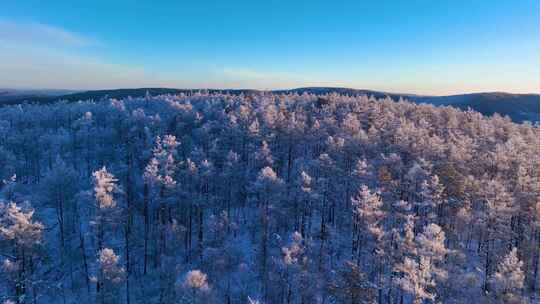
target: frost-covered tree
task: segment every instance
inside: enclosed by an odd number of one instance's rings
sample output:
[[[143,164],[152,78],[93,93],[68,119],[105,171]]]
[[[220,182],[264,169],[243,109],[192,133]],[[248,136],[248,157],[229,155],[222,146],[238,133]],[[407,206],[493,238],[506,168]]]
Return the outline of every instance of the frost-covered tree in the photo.
[[[299,232],[294,232],[291,237],[290,245],[282,247],[282,252],[283,256],[281,262],[284,269],[284,280],[286,284],[285,293],[286,303],[297,302],[292,299],[299,298],[305,302],[304,295],[303,295],[307,290],[298,289],[303,285],[302,280],[307,278],[305,277],[309,275],[309,260],[306,251],[306,245],[304,240]]]
[[[421,206],[423,210],[424,214],[424,218],[428,221],[436,222],[440,226],[444,218],[444,214],[445,202],[443,195],[444,191],[444,186],[440,182],[438,175],[434,175],[430,178],[424,180],[421,187],[422,187],[420,194],[422,199]]]
[[[435,224],[430,224],[424,228],[424,231],[415,238],[416,247],[413,252],[407,253],[402,262],[397,265],[396,270],[402,275],[396,279],[398,285],[402,290],[411,295],[414,303],[419,304],[426,300],[435,300],[437,296],[437,283],[446,279],[446,272],[441,262],[443,261],[447,252],[445,245],[445,235],[441,228]]]
[[[77,174],[72,168],[68,167],[64,160],[57,158],[52,169],[48,172],[42,180],[41,183],[44,198],[44,201],[48,201],[52,207],[56,209],[56,214],[58,227],[60,246],[61,250],[64,250],[66,241],[66,230],[70,232],[69,225],[75,225],[76,218],[72,217],[74,215],[75,205],[73,201],[78,190],[79,190],[78,186],[75,182],[77,179]]]
[[[496,298],[502,303],[521,303],[524,301],[521,297],[521,291],[524,285],[525,274],[522,269],[523,263],[518,256],[517,248],[513,248],[502,260],[497,267],[497,271],[492,275],[491,280]]]
[[[42,236],[43,226],[40,222],[33,220],[34,210],[30,208],[26,211],[15,203],[11,202],[6,204],[1,204],[1,218],[0,235],[5,239],[14,241],[15,245],[22,249],[29,249],[33,246],[39,244]]]
[[[116,183],[118,180],[111,173],[110,174],[104,166],[103,168],[93,173],[94,191],[94,195],[99,209],[112,209],[116,207],[116,200],[114,199],[114,195],[118,190]]]
[[[112,249],[108,248],[102,248],[98,254],[98,263],[99,271],[97,279],[97,284],[100,288],[98,290],[98,296],[102,304],[104,303],[117,300],[118,292],[115,287],[125,278],[125,270],[120,265],[119,261],[120,257],[116,255]]]
[[[109,173],[105,167],[92,173],[94,186],[93,190],[96,203],[96,221],[97,237],[98,249],[101,250],[104,246],[106,226],[110,224],[114,224],[113,220],[115,216],[115,212],[117,211],[117,203],[115,196],[120,190],[116,183],[118,181],[113,174]]]
[[[385,233],[382,229],[381,223],[386,213],[382,209],[383,203],[378,192],[372,193],[367,186],[363,185],[359,190],[357,195],[352,198],[353,212],[355,229],[353,231],[353,248],[357,253],[359,264],[362,260],[361,257],[365,251],[374,252],[380,244]]]
[[[414,303],[417,304],[421,304],[425,300],[435,300],[436,295],[429,290],[436,286],[436,285],[431,272],[431,264],[429,260],[423,257],[421,257],[419,261],[417,261],[408,257],[405,257],[403,262],[396,267],[396,270],[402,273],[402,277],[397,279],[397,283],[403,290],[411,295]]]
[[[11,290],[5,290],[8,296],[7,299],[15,300],[18,303],[31,294],[35,298],[37,295],[33,283],[34,279],[33,277],[35,270],[32,264],[37,261],[35,248],[41,243],[44,228],[43,224],[33,219],[34,210],[29,207],[24,209],[13,202],[5,204],[0,202],[0,241],[6,240],[11,243],[10,254],[4,259],[2,268],[6,275],[5,280],[6,284],[12,285]]]
[[[371,97],[332,93],[212,92],[204,90],[157,96],[151,91],[146,96],[45,104],[24,104],[0,107],[0,200],[3,204],[0,241],[0,302],[39,303],[102,302],[107,287],[106,302],[144,303],[211,302],[233,304],[250,302],[299,304],[306,303],[457,303],[507,301],[535,302],[540,258],[540,126],[529,123],[517,124],[501,116],[486,117],[473,111]],[[101,264],[94,257],[106,248],[114,249],[115,267],[124,269],[123,280],[106,285],[97,294],[90,278],[99,276]],[[203,284],[182,287],[188,270],[204,270],[208,292]],[[516,248],[516,260],[507,257],[509,248]]]
[[[211,295],[211,288],[209,284],[207,279],[207,275],[199,270],[192,270],[187,272],[181,282],[180,287],[183,291],[181,299],[181,303],[210,303]]]
[[[156,136],[155,146],[152,152],[152,157],[146,167],[143,175],[144,183],[144,215],[145,221],[144,228],[144,250],[145,254],[144,263],[144,271],[146,274],[148,261],[148,242],[150,235],[150,229],[152,214],[156,213],[157,226],[159,227],[156,232],[160,243],[155,246],[154,263],[156,267],[161,267],[161,262],[167,248],[166,241],[166,229],[168,221],[168,216],[171,212],[171,207],[168,203],[170,199],[170,193],[174,190],[176,183],[174,179],[174,175],[177,165],[175,160],[176,150],[179,144],[174,135],[166,135],[162,140],[160,136]]]
[[[272,168],[268,167],[261,169],[253,186],[256,198],[260,210],[261,236],[260,247],[261,263],[262,291],[267,299],[268,285],[268,270],[269,240],[269,235],[271,234],[272,222],[273,215],[271,213],[273,208],[271,207],[279,204],[280,195],[279,191],[281,191],[283,182]]]
[[[332,296],[341,303],[349,303],[353,304],[368,303],[372,303],[376,302],[376,285],[370,282],[367,278],[365,273],[361,270],[359,266],[354,263],[347,261],[337,271],[337,276],[328,286],[329,291]]]

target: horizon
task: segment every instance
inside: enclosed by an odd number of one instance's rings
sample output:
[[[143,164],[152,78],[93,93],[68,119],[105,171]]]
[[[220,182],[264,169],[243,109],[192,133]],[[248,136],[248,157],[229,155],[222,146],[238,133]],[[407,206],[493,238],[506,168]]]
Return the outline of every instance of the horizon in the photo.
[[[340,87],[400,94],[439,96],[494,92],[517,94],[540,94],[540,3],[536,1],[520,1],[509,3],[468,3],[464,1],[361,3],[347,1],[331,6],[324,2],[314,1],[307,5],[301,1],[260,3],[237,1],[230,3],[182,3],[162,2],[159,6],[148,1],[126,4],[119,2],[96,1],[72,8],[67,0],[44,4],[38,1],[25,1],[17,3],[6,3],[0,13],[0,72],[0,87],[27,90],[72,90],[81,91],[105,89],[158,87],[195,89],[199,88],[277,90],[306,87]]]
[[[314,89],[318,88],[331,89],[342,89],[362,91],[370,91],[376,93],[407,96],[430,97],[445,97],[480,94],[497,94],[520,95],[531,95],[540,96],[540,93],[530,92],[517,93],[505,91],[487,90],[489,91],[480,91],[460,92],[448,94],[422,94],[406,92],[400,92],[379,90],[375,90],[367,88],[339,87],[340,86],[309,86],[285,88],[267,89],[241,88],[217,88],[213,87],[207,88],[168,87],[119,87],[104,89],[72,89],[50,88],[31,88],[1,87],[0,85],[0,90],[7,90],[33,92],[49,91],[52,92],[66,92],[66,94],[57,95],[55,96],[60,96],[79,93],[98,91],[132,90],[159,89],[181,90],[200,91],[208,90],[222,91],[254,91],[265,92],[290,91],[304,89]]]

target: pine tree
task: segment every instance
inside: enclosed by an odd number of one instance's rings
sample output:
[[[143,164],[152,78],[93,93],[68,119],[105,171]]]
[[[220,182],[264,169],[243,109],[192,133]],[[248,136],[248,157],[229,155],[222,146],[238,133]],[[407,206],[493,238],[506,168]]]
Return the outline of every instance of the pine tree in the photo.
[[[385,213],[382,209],[383,203],[381,198],[378,192],[372,193],[367,186],[362,185],[359,190],[357,195],[351,199],[353,210],[355,228],[353,231],[353,248],[356,252],[359,266],[362,261],[362,257],[365,251],[374,251],[381,241],[384,234],[384,232],[381,228],[382,221],[385,217]]]
[[[517,248],[513,248],[503,259],[497,267],[497,271],[491,276],[491,282],[493,286],[495,297],[502,303],[522,303],[521,295],[521,291],[524,285],[525,274],[522,269],[523,263],[518,256]]]
[[[184,291],[183,296],[181,299],[182,303],[210,303],[211,299],[211,288],[207,280],[207,275],[199,270],[192,270],[187,272],[182,281],[180,286]]]
[[[174,176],[177,166],[175,159],[177,152],[176,150],[179,145],[175,136],[170,135],[166,135],[162,140],[160,136],[156,136],[155,146],[152,151],[152,157],[146,167],[143,175],[144,183],[144,218],[145,222],[144,227],[144,272],[146,275],[148,260],[148,243],[151,231],[150,230],[152,214],[156,212],[159,244],[155,246],[154,261],[155,267],[161,269],[163,259],[166,254],[167,248],[166,242],[167,238],[166,231],[172,209],[171,204],[169,204],[171,194],[175,189],[176,183]]]
[[[437,283],[446,279],[446,272],[442,264],[447,253],[445,245],[445,235],[441,228],[435,224],[430,224],[424,227],[424,231],[415,238],[416,247],[412,252],[408,252],[401,263],[394,268],[402,275],[395,280],[404,292],[411,294],[414,304],[419,304],[426,300],[435,300],[437,296],[436,289]]]
[[[286,284],[285,293],[286,303],[294,303],[295,294],[295,290],[299,290],[296,293],[300,294],[303,292],[296,287],[301,286],[302,276],[306,276],[308,271],[309,262],[305,247],[306,245],[304,240],[299,232],[294,232],[291,236],[290,245],[282,247],[282,255],[283,255],[281,263],[284,268],[284,280]]]
[[[272,210],[271,206],[279,203],[279,192],[281,189],[283,182],[277,175],[273,169],[269,167],[261,169],[253,186],[260,211],[261,231],[261,264],[262,292],[266,300],[268,296],[268,273],[269,237],[270,233],[272,216],[271,211]]]
[[[125,279],[125,270],[119,264],[119,258],[112,249],[108,248],[104,248],[99,251],[98,255],[99,273],[98,278],[98,282],[100,282],[102,290],[100,290],[100,295],[101,303],[104,303],[109,300],[113,300],[113,303],[117,301],[118,294],[117,289],[113,288]]]
[[[34,210],[29,207],[25,210],[20,206],[12,202],[5,204],[0,202],[0,239],[11,241],[13,256],[4,260],[3,264],[3,268],[12,284],[14,290],[10,293],[15,300],[19,303],[31,290],[35,299],[37,293],[32,287],[33,264],[35,261],[34,253],[37,245],[41,244],[44,227],[40,222],[33,220]]]
[[[97,227],[98,247],[100,251],[104,246],[106,225],[111,224],[115,214],[117,203],[115,196],[120,190],[116,183],[118,181],[113,174],[109,173],[105,167],[93,173],[94,195],[97,205],[96,223]]]
[[[376,285],[370,282],[369,281],[366,275],[357,264],[349,261],[347,261],[338,269],[336,278],[328,285],[329,293],[341,303],[361,304],[362,303],[376,303]]]

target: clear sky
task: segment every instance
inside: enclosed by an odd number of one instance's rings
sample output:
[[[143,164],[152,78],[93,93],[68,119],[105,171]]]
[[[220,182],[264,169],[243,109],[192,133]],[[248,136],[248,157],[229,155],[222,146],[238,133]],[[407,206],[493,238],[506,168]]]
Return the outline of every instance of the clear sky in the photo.
[[[306,86],[337,86],[425,94],[446,94],[483,91],[540,92],[540,0],[461,0],[343,1],[338,0],[280,1],[273,0],[217,1],[99,0],[85,1],[63,0],[2,0],[0,7],[0,87],[85,89],[158,86],[184,88],[245,88],[270,89]]]

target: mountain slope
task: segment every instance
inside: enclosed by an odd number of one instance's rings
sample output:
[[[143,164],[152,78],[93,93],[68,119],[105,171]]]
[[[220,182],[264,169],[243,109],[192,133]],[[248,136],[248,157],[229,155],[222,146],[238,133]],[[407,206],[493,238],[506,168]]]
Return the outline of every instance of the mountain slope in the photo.
[[[540,121],[540,94],[514,94],[497,92],[464,94],[444,96],[437,96],[391,93],[378,91],[335,87],[307,87],[287,90],[276,90],[271,92],[279,94],[297,93],[302,94],[306,93],[323,95],[335,93],[343,95],[365,95],[380,98],[389,97],[397,101],[401,98],[418,103],[428,103],[436,105],[447,105],[465,109],[470,108],[483,114],[490,116],[497,113],[503,116],[509,116],[512,120],[517,122],[530,121],[535,122]],[[153,88],[137,88],[133,89],[97,90],[64,94],[38,94],[34,93],[25,95],[17,94],[2,94],[8,90],[0,90],[0,105],[11,105],[25,102],[36,103],[52,103],[60,100],[73,101],[93,99],[98,100],[105,98],[111,98],[142,97],[148,94],[152,96],[166,94],[190,94],[203,91],[211,93],[242,94],[261,94],[266,91],[243,89],[209,89],[205,90],[195,89]]]
[[[489,116],[497,113],[503,116],[509,116],[512,120],[517,122],[530,121],[540,121],[540,94],[513,94],[500,92],[478,93],[464,94],[444,96],[434,96],[407,94],[400,94],[366,90],[360,90],[344,88],[332,88],[316,87],[314,88],[301,88],[290,90],[290,92],[323,94],[334,93],[349,95],[366,95],[381,98],[387,96],[395,100],[402,98],[417,103],[427,103],[437,105],[442,105],[453,106],[465,110],[470,108],[483,114]]]

